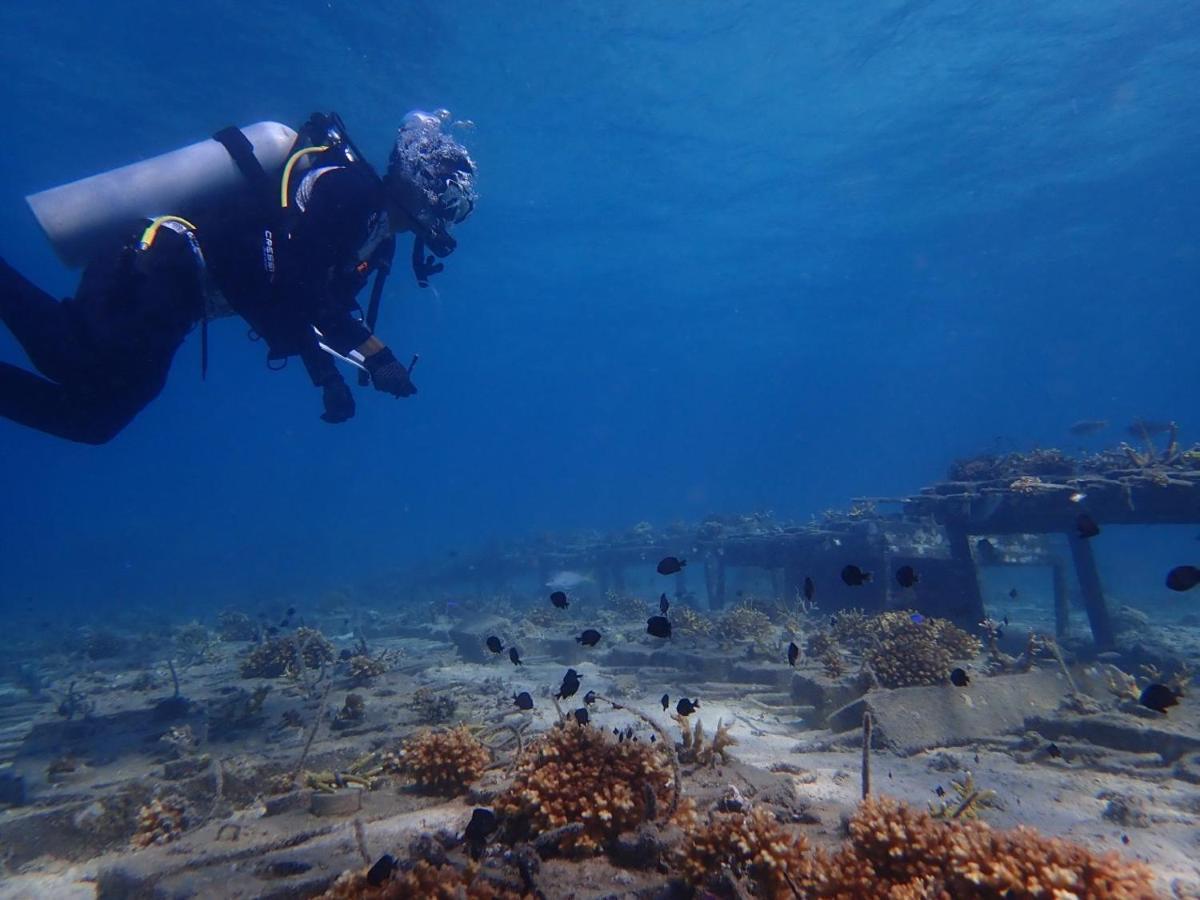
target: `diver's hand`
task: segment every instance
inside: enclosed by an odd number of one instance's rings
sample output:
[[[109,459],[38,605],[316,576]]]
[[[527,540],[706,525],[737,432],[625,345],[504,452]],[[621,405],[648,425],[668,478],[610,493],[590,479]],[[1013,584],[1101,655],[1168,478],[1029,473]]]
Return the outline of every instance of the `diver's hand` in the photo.
[[[327,423],[335,424],[345,422],[355,415],[355,402],[350,389],[340,375],[330,379],[323,384],[323,396],[324,412],[320,418]]]
[[[411,380],[407,369],[397,361],[390,349],[385,348],[365,358],[364,364],[376,389],[400,397],[408,397],[417,393],[417,389]]]

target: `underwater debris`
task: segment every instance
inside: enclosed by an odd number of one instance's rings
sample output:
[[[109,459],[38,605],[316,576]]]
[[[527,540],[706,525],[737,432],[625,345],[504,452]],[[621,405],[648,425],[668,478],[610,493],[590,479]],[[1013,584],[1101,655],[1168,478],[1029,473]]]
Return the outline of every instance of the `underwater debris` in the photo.
[[[70,721],[77,715],[87,718],[95,710],[95,701],[88,699],[83,695],[75,692],[75,681],[71,681],[68,685],[67,696],[55,707],[58,715]]]
[[[728,748],[737,744],[737,739],[730,734],[731,724],[724,724],[719,718],[713,738],[706,743],[702,720],[698,716],[694,726],[690,726],[687,717],[678,712],[672,715],[681,730],[681,741],[676,750],[679,761],[686,764],[694,764],[704,767],[714,767],[718,760],[727,765],[730,761]]]
[[[243,612],[235,610],[227,609],[219,613],[217,632],[221,640],[227,642],[245,642],[254,640],[258,637],[259,631],[250,616]]]
[[[188,824],[185,803],[182,798],[173,795],[166,797],[156,797],[138,810],[137,826],[130,842],[133,847],[141,848],[173,842],[181,837]]]
[[[438,725],[446,723],[453,719],[457,710],[458,703],[455,698],[446,694],[439,694],[429,687],[422,687],[415,690],[408,704],[409,708],[414,712],[417,722],[424,725]]]
[[[495,810],[504,822],[509,839],[523,840],[575,824],[583,825],[579,831],[565,835],[558,845],[565,851],[595,852],[610,845],[618,835],[654,818],[658,810],[666,808],[671,798],[672,768],[666,756],[670,751],[655,744],[614,739],[609,733],[591,726],[578,725],[574,720],[560,722],[526,748],[518,761],[513,784],[496,799]]]
[[[320,631],[302,626],[292,635],[273,638],[254,648],[241,665],[241,677],[246,678],[258,678],[299,677],[303,668],[320,668],[334,659],[333,647]]]
[[[402,744],[402,755],[404,770],[409,773],[420,786],[441,792],[458,793],[480,777],[491,760],[490,753],[465,724],[446,730],[427,729]]]

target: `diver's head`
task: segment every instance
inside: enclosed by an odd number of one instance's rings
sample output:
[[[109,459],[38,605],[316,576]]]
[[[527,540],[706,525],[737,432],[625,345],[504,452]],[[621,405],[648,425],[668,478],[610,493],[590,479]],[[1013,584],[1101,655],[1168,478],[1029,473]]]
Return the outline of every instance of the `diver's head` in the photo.
[[[443,110],[432,113],[415,110],[405,115],[390,156],[384,183],[390,200],[403,213],[412,229],[431,251],[439,257],[447,256],[457,245],[449,229],[466,219],[473,209],[477,198],[474,188],[476,166],[465,147],[441,130],[448,113]]]

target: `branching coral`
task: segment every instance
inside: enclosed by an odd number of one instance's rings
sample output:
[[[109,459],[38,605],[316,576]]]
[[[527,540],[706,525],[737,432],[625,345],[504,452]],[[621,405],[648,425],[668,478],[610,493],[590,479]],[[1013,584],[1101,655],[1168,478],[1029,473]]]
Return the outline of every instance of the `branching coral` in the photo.
[[[924,624],[909,623],[896,627],[889,636],[881,640],[865,654],[865,659],[882,685],[891,688],[907,686],[936,684],[944,681],[948,673],[951,657],[948,651],[939,643],[935,631]]]
[[[436,725],[448,722],[453,718],[457,709],[457,700],[453,697],[445,694],[439,695],[432,689],[428,687],[422,687],[415,690],[408,705],[414,712],[419,723],[429,725]]]
[[[524,895],[520,892],[506,888],[478,875],[474,865],[461,870],[448,863],[434,864],[422,860],[396,869],[377,884],[372,884],[367,870],[344,872],[318,900],[419,900],[518,900]]]
[[[715,623],[689,606],[681,604],[671,608],[673,630],[681,636],[692,637],[706,637],[712,634],[715,628]]]
[[[245,678],[258,678],[297,677],[301,674],[301,660],[306,668],[317,668],[334,659],[333,646],[318,630],[300,626],[293,635],[272,639],[256,647],[241,664],[241,675]]]
[[[995,791],[990,789],[981,789],[975,784],[972,772],[968,771],[961,781],[955,780],[951,781],[955,797],[941,800],[938,804],[930,803],[930,813],[934,818],[943,819],[949,818],[978,819],[982,809],[998,808],[1000,804]]]
[[[172,796],[166,798],[156,797],[149,803],[140,808],[138,814],[137,828],[131,839],[131,844],[135,847],[144,848],[152,845],[169,843],[179,838],[187,826],[187,819],[184,801],[178,797]]]
[[[193,621],[180,627],[174,634],[174,644],[184,663],[189,665],[216,661],[219,657],[217,636],[198,621]]]
[[[496,813],[506,819],[515,838],[541,834],[578,822],[583,830],[565,837],[560,843],[564,850],[595,851],[611,843],[618,835],[656,817],[658,809],[665,809],[671,796],[672,768],[666,756],[668,747],[629,740],[619,741],[603,730],[569,721],[560,723],[528,747],[519,760],[513,784],[496,799]]]
[[[387,672],[388,668],[387,663],[383,657],[374,658],[364,653],[360,653],[350,657],[346,663],[350,680],[355,686],[364,686],[368,684],[375,678]]]
[[[249,641],[254,640],[258,633],[258,630],[250,616],[242,612],[234,610],[224,610],[218,616],[218,633],[222,641],[230,642]]]
[[[677,713],[672,714],[681,731],[681,741],[677,754],[680,763],[693,763],[703,766],[715,766],[718,760],[727,764],[730,760],[727,750],[739,742],[729,733],[731,725],[723,724],[720,719],[711,741],[706,743],[702,719],[697,715],[694,727],[689,727],[689,719]]]
[[[800,885],[811,881],[813,860],[806,839],[802,836],[795,838],[762,807],[747,813],[713,813],[704,827],[689,830],[689,836],[681,851],[680,870],[687,883],[701,887],[711,883],[725,871],[738,880],[745,879],[752,883],[754,896],[771,898],[795,896]]]
[[[822,654],[821,661],[824,673],[829,678],[835,680],[839,679],[846,674],[847,668],[844,659],[836,649],[831,647]]]
[[[695,832],[684,847],[684,876],[694,885],[704,885],[724,866],[733,876],[753,880],[756,896],[776,898],[804,897],[813,900],[921,900],[1149,900],[1155,897],[1152,873],[1143,863],[1126,860],[1114,851],[1100,856],[1081,846],[1022,827],[1009,831],[995,831],[982,823],[957,819],[941,821],[889,798],[876,796],[865,799],[848,824],[849,840],[834,853],[809,853],[803,838],[792,843],[786,830],[759,811],[748,814],[714,815],[708,826]]]
[[[722,631],[736,640],[762,642],[769,640],[774,633],[769,615],[748,602],[743,602],[730,609],[722,618],[721,625]]]
[[[479,778],[490,761],[490,753],[464,724],[455,728],[439,731],[425,730],[403,744],[404,767],[420,785],[442,792],[457,793]]]

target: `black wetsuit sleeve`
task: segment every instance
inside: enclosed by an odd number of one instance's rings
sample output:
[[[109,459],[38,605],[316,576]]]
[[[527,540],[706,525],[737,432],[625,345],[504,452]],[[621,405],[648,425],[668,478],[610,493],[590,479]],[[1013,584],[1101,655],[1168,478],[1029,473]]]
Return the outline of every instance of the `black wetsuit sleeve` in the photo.
[[[289,271],[288,300],[321,332],[324,343],[344,355],[370,337],[370,332],[357,316],[358,306],[356,296],[366,282],[366,275],[356,270],[358,249],[366,242],[371,224],[381,214],[382,200],[378,184],[354,168],[342,168],[323,173],[315,182],[288,242]]]

